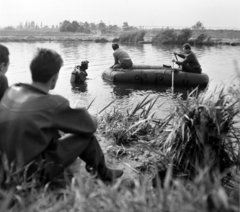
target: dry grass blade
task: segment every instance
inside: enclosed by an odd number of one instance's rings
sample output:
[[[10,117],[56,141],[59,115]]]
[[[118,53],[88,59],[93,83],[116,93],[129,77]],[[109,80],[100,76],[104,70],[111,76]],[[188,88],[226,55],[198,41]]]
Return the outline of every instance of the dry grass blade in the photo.
[[[148,98],[150,94],[149,94],[139,103],[138,103],[131,113],[130,112],[129,117],[135,115],[137,111],[141,109],[152,100],[147,100],[149,101],[145,102],[147,98]]]
[[[110,105],[116,101],[116,99],[115,99],[111,102],[105,107],[101,110],[100,109],[100,113],[99,111],[97,115],[101,114],[103,111],[107,109]]]
[[[90,108],[94,101],[95,101],[96,97],[95,97],[88,106],[87,109],[88,110]]]

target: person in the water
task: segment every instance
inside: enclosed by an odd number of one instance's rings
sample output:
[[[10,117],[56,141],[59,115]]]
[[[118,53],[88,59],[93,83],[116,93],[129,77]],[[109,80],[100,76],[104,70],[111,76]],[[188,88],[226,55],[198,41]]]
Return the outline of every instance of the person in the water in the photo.
[[[113,55],[114,59],[114,65],[110,68],[116,69],[120,68],[124,69],[128,69],[132,68],[133,64],[131,59],[128,53],[125,51],[119,48],[119,44],[115,43],[111,45],[113,46],[112,47],[114,51]]]
[[[86,79],[86,78],[88,75],[86,71],[88,69],[88,65],[89,61],[85,60],[87,61],[82,61],[80,66],[75,66],[75,67],[71,75],[71,77],[70,82],[73,83],[84,83]]]
[[[184,60],[180,62],[180,61],[173,60],[175,63],[182,66],[182,71],[187,72],[195,73],[199,73],[199,75],[202,71],[201,65],[200,64],[197,58],[195,53],[191,51],[191,47],[190,44],[187,43],[182,46],[182,47],[184,54],[182,54],[174,52],[175,55],[180,57],[184,59]]]

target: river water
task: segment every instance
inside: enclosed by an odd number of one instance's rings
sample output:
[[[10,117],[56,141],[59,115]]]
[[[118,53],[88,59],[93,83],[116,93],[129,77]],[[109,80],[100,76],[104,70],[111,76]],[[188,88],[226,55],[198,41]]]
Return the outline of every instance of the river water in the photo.
[[[168,94],[170,91],[170,87],[162,87],[122,84],[115,84],[104,81],[101,77],[102,72],[113,64],[113,51],[110,43],[78,42],[45,42],[23,43],[3,43],[10,49],[10,65],[7,74],[10,85],[19,82],[31,82],[29,66],[37,47],[41,47],[53,49],[61,55],[64,61],[64,65],[61,69],[59,77],[58,83],[53,93],[61,94],[69,100],[72,106],[78,105],[86,107],[95,99],[89,110],[95,114],[105,107],[108,103],[115,99],[115,102],[111,105],[121,108],[130,109],[144,98],[142,97],[148,94],[152,96],[160,95],[155,108],[160,116],[168,113],[167,111],[173,100]],[[213,90],[218,85],[224,84],[226,86],[240,83],[236,79],[237,71],[240,71],[240,46],[236,47],[228,46],[218,46],[210,47],[202,46],[200,47],[194,47],[193,50],[197,55],[200,62],[204,73],[207,73],[210,79],[208,90]],[[121,45],[130,55],[135,64],[161,65],[163,64],[172,65],[171,60],[174,59],[173,51],[181,51],[180,46],[164,45],[166,46],[154,46],[146,44],[144,45]],[[72,88],[70,81],[70,76],[74,66],[79,64],[84,60],[89,60],[88,78],[83,86],[76,88]],[[183,88],[175,88],[175,93],[183,94],[183,96],[187,96],[187,90]],[[164,105],[160,107],[163,102]]]

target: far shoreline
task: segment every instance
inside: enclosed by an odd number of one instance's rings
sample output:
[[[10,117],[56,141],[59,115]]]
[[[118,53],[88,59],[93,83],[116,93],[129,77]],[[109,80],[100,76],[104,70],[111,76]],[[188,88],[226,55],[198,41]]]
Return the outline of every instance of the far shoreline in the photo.
[[[103,34],[93,33],[88,34],[84,33],[58,32],[60,31],[30,31],[24,30],[26,31],[8,30],[10,31],[4,30],[0,30],[0,42],[49,42],[53,41],[62,42],[66,41],[87,42],[93,42],[100,43],[113,42],[118,41],[119,37],[122,32],[116,32]],[[240,31],[227,31],[225,36],[221,36],[221,32],[211,32],[214,43],[213,42],[212,46],[221,45],[240,46]],[[138,42],[138,44],[149,44],[156,45],[151,42],[152,37],[151,32],[145,36],[143,41]],[[208,45],[207,43],[202,45]],[[193,39],[195,38],[190,38]]]

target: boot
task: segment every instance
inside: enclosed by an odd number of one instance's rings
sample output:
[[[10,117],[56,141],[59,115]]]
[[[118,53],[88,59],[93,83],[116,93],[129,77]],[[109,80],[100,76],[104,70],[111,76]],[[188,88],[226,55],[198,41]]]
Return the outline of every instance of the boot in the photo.
[[[122,176],[123,175],[123,171],[119,169],[111,169],[105,166],[106,167],[102,167],[98,172],[98,176],[97,177],[101,179],[103,181],[108,182],[112,182],[116,179]]]
[[[88,165],[85,167],[87,171],[88,172],[92,175],[94,176],[95,174],[96,178],[98,178],[105,182],[112,182],[116,179],[122,176],[123,175],[123,171],[118,169],[111,169],[106,166],[105,163],[104,156],[97,168],[95,168],[95,169]]]
[[[123,171],[121,170],[115,169],[111,169],[107,167],[105,163],[105,159],[103,153],[99,144],[95,136],[94,136],[90,139],[89,144],[80,156],[80,158],[86,162],[86,169],[90,174],[94,175],[98,178],[106,182],[111,182],[120,177],[123,175]]]

